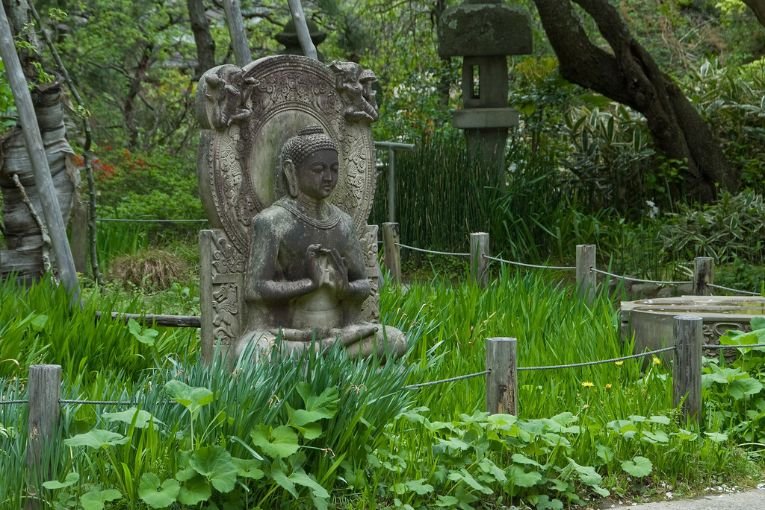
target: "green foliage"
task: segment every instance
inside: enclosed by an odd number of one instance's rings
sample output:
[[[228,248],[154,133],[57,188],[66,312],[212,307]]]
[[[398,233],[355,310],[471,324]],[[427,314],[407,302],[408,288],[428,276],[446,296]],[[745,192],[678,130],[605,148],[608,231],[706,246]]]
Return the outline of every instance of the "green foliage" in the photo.
[[[416,240],[420,245],[435,249],[463,247],[468,232],[483,231],[486,227],[490,205],[488,200],[492,186],[496,186],[496,177],[488,175],[484,169],[469,160],[462,133],[452,130],[445,130],[418,142],[414,151],[398,151],[396,157],[396,180],[395,187],[397,220],[400,224],[402,242]],[[370,223],[387,221],[386,198],[385,193],[378,193],[377,204]],[[385,180],[381,179],[379,190],[387,190]]]
[[[717,359],[707,359],[702,377],[707,421],[711,429],[726,431],[726,436],[739,442],[765,444],[765,381],[763,367],[765,359],[765,348],[745,346],[765,343],[765,316],[752,318],[750,332],[732,330],[725,333],[720,339],[720,345],[737,346],[733,363],[729,366],[728,357],[722,356]],[[752,455],[761,456],[761,451]]]
[[[717,60],[706,60],[689,75],[688,92],[691,99],[710,125],[715,134],[721,141],[724,152],[745,187],[749,187],[761,194],[765,191],[764,178],[765,170],[765,101],[762,92],[765,88],[765,59],[761,58],[743,65],[735,66],[724,66]]]
[[[114,300],[95,293],[83,302],[82,307],[69,308],[65,289],[45,279],[24,290],[11,281],[0,282],[0,334],[3,340],[0,344],[0,375],[4,377],[23,377],[30,364],[50,363],[63,365],[67,380],[88,383],[103,375],[118,374],[129,379],[140,375],[143,370],[164,364],[169,356],[178,359],[195,356],[197,347],[196,334],[182,329],[156,331],[136,325],[127,326],[124,321],[105,318],[96,321],[96,312],[102,312],[107,315],[113,310],[125,312],[137,312],[136,303],[116,304]]]
[[[149,219],[198,220],[206,218],[198,192],[194,161],[169,156],[165,154],[140,156],[125,149],[118,151],[107,145],[96,152],[100,157],[95,161],[94,168],[96,173],[98,194],[97,201],[99,217],[133,220]],[[98,222],[98,247],[100,262],[108,268],[112,260],[119,255],[134,255],[151,246],[166,245],[170,242],[196,240],[199,228],[205,223],[184,223]],[[170,284],[163,277],[162,287]],[[135,284],[142,283],[140,277]]]
[[[588,308],[575,297],[573,289],[532,276],[503,273],[490,289],[434,281],[426,285],[412,285],[406,293],[386,286],[381,298],[384,321],[409,331],[414,347],[403,362],[351,361],[341,350],[251,363],[247,354],[234,366],[217,357],[210,365],[154,360],[155,368],[121,375],[104,365],[88,380],[65,368],[64,397],[130,400],[138,405],[116,410],[69,404],[62,408],[62,442],[50,441],[68,451],[49,451],[55,470],[43,494],[54,508],[73,508],[79,505],[167,508],[173,505],[250,508],[326,508],[348,497],[350,507],[382,505],[479,508],[492,504],[516,505],[525,502],[541,508],[559,508],[612,494],[622,497],[652,489],[657,483],[707,485],[711,476],[737,477],[751,469],[731,441],[760,441],[763,419],[761,353],[745,347],[751,334],[730,333],[723,342],[740,342],[742,356],[734,367],[707,365],[705,378],[706,428],[688,430],[678,425],[671,401],[671,377],[658,357],[644,371],[637,360],[561,371],[519,372],[520,417],[483,413],[485,391],[482,377],[407,392],[403,385],[479,371],[484,367],[483,341],[489,336],[517,335],[519,366],[529,367],[615,357],[632,351],[616,332],[617,313],[604,295]],[[0,468],[11,485],[0,485],[0,500],[17,504],[24,493],[23,454],[26,420],[21,406],[0,406]],[[72,317],[61,318],[53,308],[46,318],[13,319],[38,330],[72,323]],[[23,398],[23,387],[18,380],[0,379],[2,398]],[[163,341],[144,328],[120,323],[124,336],[147,348],[135,335]],[[752,325],[758,339],[764,324],[759,318]],[[100,366],[87,362],[84,371]]]
[[[765,224],[762,220],[765,215],[765,203],[762,196],[751,191],[745,191],[735,195],[723,191],[718,202],[698,209],[683,205],[676,214],[671,214],[659,232],[665,252],[672,258],[680,260],[690,260],[698,256],[712,257],[717,262],[723,263],[738,260],[761,264],[765,261]]]
[[[16,124],[16,111],[14,98],[8,81],[6,77],[4,62],[0,59],[0,133],[3,133],[12,127]]]

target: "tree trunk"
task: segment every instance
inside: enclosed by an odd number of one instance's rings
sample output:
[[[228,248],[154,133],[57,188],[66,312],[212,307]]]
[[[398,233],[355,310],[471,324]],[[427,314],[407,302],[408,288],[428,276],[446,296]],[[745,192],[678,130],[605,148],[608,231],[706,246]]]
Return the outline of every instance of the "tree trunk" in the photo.
[[[195,80],[198,80],[205,71],[215,66],[215,43],[211,35],[209,22],[206,16],[203,0],[187,0],[187,4],[190,20],[191,27],[195,41],[197,57],[197,65],[195,69]]]
[[[135,103],[140,91],[145,77],[149,67],[153,49],[153,44],[147,42],[144,47],[139,61],[133,74],[123,108],[123,114],[126,128],[128,135],[128,148],[132,150],[136,148],[138,144],[138,128],[136,124],[135,113]]]
[[[442,67],[442,71],[438,81],[437,90],[439,98],[439,103],[442,108],[447,109],[449,104],[450,94],[452,82],[451,73],[449,72],[450,66],[450,57],[440,57]],[[443,12],[447,9],[446,0],[436,0],[435,4],[431,12],[431,18],[434,30],[438,33],[439,25]]]
[[[540,15],[544,29],[560,62],[560,72],[565,79],[595,91],[639,111],[645,116],[655,144],[667,157],[682,161],[687,165],[681,193],[703,201],[714,200],[717,186],[727,190],[735,190],[739,181],[729,167],[718,142],[709,127],[671,78],[661,71],[651,56],[632,36],[616,9],[605,0],[575,0],[595,21],[601,34],[610,46],[611,52],[604,50],[592,42],[579,21],[569,0],[534,0]]]
[[[742,0],[753,12],[761,25],[765,26],[765,0]]]
[[[14,272],[20,280],[31,281],[40,277],[50,266],[49,252],[51,244],[45,219],[46,214],[23,134],[17,125],[0,143],[0,191],[3,197],[3,222],[5,226],[6,250],[0,250],[0,277]],[[57,83],[39,84],[39,53],[40,49],[34,28],[29,19],[29,5],[27,0],[2,0],[8,14],[12,32],[31,45],[30,50],[22,45],[18,53],[23,72],[30,87],[33,104],[63,222],[67,222],[78,180],[78,174],[72,162],[73,152],[66,139],[60,87]],[[54,232],[55,237],[61,233]]]
[[[224,0],[224,8],[229,32],[236,62],[239,67],[243,67],[252,61],[252,58],[247,37],[244,28],[244,22],[240,8],[240,4],[239,0]]]

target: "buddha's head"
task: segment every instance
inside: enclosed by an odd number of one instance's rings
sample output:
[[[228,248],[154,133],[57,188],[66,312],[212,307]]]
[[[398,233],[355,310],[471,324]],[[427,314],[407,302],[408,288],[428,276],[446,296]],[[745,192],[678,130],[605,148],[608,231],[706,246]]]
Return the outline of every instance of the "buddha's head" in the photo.
[[[337,184],[339,166],[337,145],[319,126],[309,126],[299,131],[297,135],[288,139],[283,146],[281,152],[282,169],[288,193],[291,197],[296,198],[301,194],[316,200],[323,200],[329,197]]]

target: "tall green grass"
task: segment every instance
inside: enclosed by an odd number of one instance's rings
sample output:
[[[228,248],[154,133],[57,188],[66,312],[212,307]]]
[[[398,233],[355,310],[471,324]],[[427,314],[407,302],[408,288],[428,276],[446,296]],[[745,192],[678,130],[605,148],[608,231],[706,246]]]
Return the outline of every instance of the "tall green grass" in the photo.
[[[412,350],[400,361],[350,361],[339,351],[289,360],[275,359],[231,368],[219,361],[207,366],[195,363],[196,346],[181,332],[161,334],[155,346],[131,345],[135,338],[119,324],[86,323],[91,304],[72,312],[62,305],[64,296],[47,281],[25,293],[7,284],[0,288],[3,303],[13,303],[19,314],[2,313],[3,342],[10,331],[13,349],[23,349],[0,381],[0,398],[23,398],[22,380],[28,364],[40,360],[64,363],[63,397],[133,401],[165,424],[155,430],[137,430],[105,419],[104,412],[119,410],[105,406],[65,405],[63,414],[61,438],[100,428],[130,436],[129,443],[96,451],[77,447],[49,453],[57,459],[57,480],[76,470],[85,482],[120,488],[126,505],[141,505],[135,485],[129,483],[149,472],[171,479],[178,469],[178,451],[188,449],[192,436],[197,446],[221,446],[238,458],[253,458],[249,432],[264,424],[273,427],[290,422],[291,410],[304,408],[295,385],[306,382],[312,396],[334,387],[339,392],[338,412],[323,424],[320,439],[304,442],[289,462],[313,475],[316,481],[332,491],[340,508],[371,508],[400,502],[426,508],[458,496],[478,508],[482,501],[533,502],[559,488],[561,500],[580,501],[606,489],[621,496],[658,489],[659,481],[698,489],[716,476],[732,478],[749,476],[755,468],[731,442],[714,427],[729,420],[707,419],[701,427],[679,421],[671,400],[671,372],[660,358],[550,371],[521,371],[519,375],[519,420],[512,423],[484,416],[485,386],[483,376],[409,391],[403,386],[482,371],[485,367],[485,339],[496,336],[517,337],[519,367],[554,365],[610,358],[633,352],[631,341],[618,338],[618,314],[606,295],[600,295],[592,306],[584,305],[571,286],[548,280],[543,273],[524,274],[504,268],[487,289],[439,280],[402,289],[386,285],[380,298],[384,322],[409,332]],[[295,499],[270,478],[246,482],[248,498],[239,501],[241,509],[262,506],[302,509],[312,504],[304,491]],[[189,414],[181,405],[168,402],[165,384],[172,380],[211,390],[214,398],[199,411],[192,433]],[[23,406],[1,406],[0,423],[18,433],[0,439],[1,451],[22,452],[26,430]],[[0,455],[0,469],[13,484],[23,479],[18,455]],[[520,476],[518,469],[535,471],[539,483],[526,487],[501,482],[493,465],[507,476]],[[628,479],[623,464],[637,458],[649,459],[651,474]],[[18,508],[22,492],[14,485],[0,494]],[[62,330],[70,327],[85,335],[75,344]],[[45,309],[49,318],[37,330],[30,323]],[[472,489],[464,482],[466,474],[480,481],[484,489]],[[25,341],[37,346],[24,352]],[[6,349],[0,361],[9,365]]]
[[[97,312],[103,312],[108,316],[112,310],[137,313],[146,312],[138,307],[140,302],[135,299],[118,303],[113,299],[97,292],[93,293],[79,306],[70,307],[65,289],[46,278],[28,287],[22,287],[10,280],[0,282],[0,374],[3,378],[25,377],[27,368],[32,364],[49,363],[62,365],[66,380],[89,379],[100,373],[113,373],[116,379],[135,379],[145,372],[167,363],[169,359],[194,359],[198,350],[198,335],[197,330],[161,328],[156,338],[142,341],[133,334],[123,320],[113,320],[107,317],[97,320]]]

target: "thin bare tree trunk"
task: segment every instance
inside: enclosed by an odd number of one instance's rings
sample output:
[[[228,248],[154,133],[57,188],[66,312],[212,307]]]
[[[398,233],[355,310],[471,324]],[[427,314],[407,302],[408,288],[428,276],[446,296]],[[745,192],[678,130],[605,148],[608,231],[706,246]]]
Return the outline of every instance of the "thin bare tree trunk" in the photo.
[[[90,256],[92,275],[97,284],[102,285],[103,281],[99,266],[97,247],[96,209],[96,193],[91,151],[92,143],[92,131],[88,115],[85,113],[87,110],[81,96],[48,33],[43,30],[42,21],[34,6],[30,3],[30,10],[38,25],[45,40],[47,46],[53,56],[59,71],[63,77],[76,103],[80,108],[85,141],[83,149],[83,158],[88,188],[88,208],[84,215],[86,222],[88,251]],[[86,272],[85,268],[77,268],[81,272]],[[74,236],[74,228],[81,228],[73,225],[73,238]],[[80,223],[76,219],[74,223]],[[86,252],[84,259],[88,257]],[[79,197],[75,199],[79,202]]]
[[[302,48],[304,55],[315,60],[318,60],[316,48],[312,41],[303,9],[300,0],[288,0],[288,3],[295,26],[298,38]]]
[[[252,61],[252,58],[244,28],[243,18],[241,12],[239,0],[224,0],[224,8],[230,35],[237,65],[243,67]]]
[[[131,150],[136,148],[138,144],[138,130],[135,118],[135,102],[138,97],[145,77],[149,67],[153,49],[153,44],[146,42],[143,48],[140,59],[133,74],[123,108],[123,113],[126,129],[128,133],[128,146]]]
[[[215,66],[215,43],[210,32],[210,25],[206,15],[203,0],[187,0],[187,6],[189,14],[190,22],[195,41],[197,57],[197,65],[195,69],[195,80],[198,80],[205,71]]]

